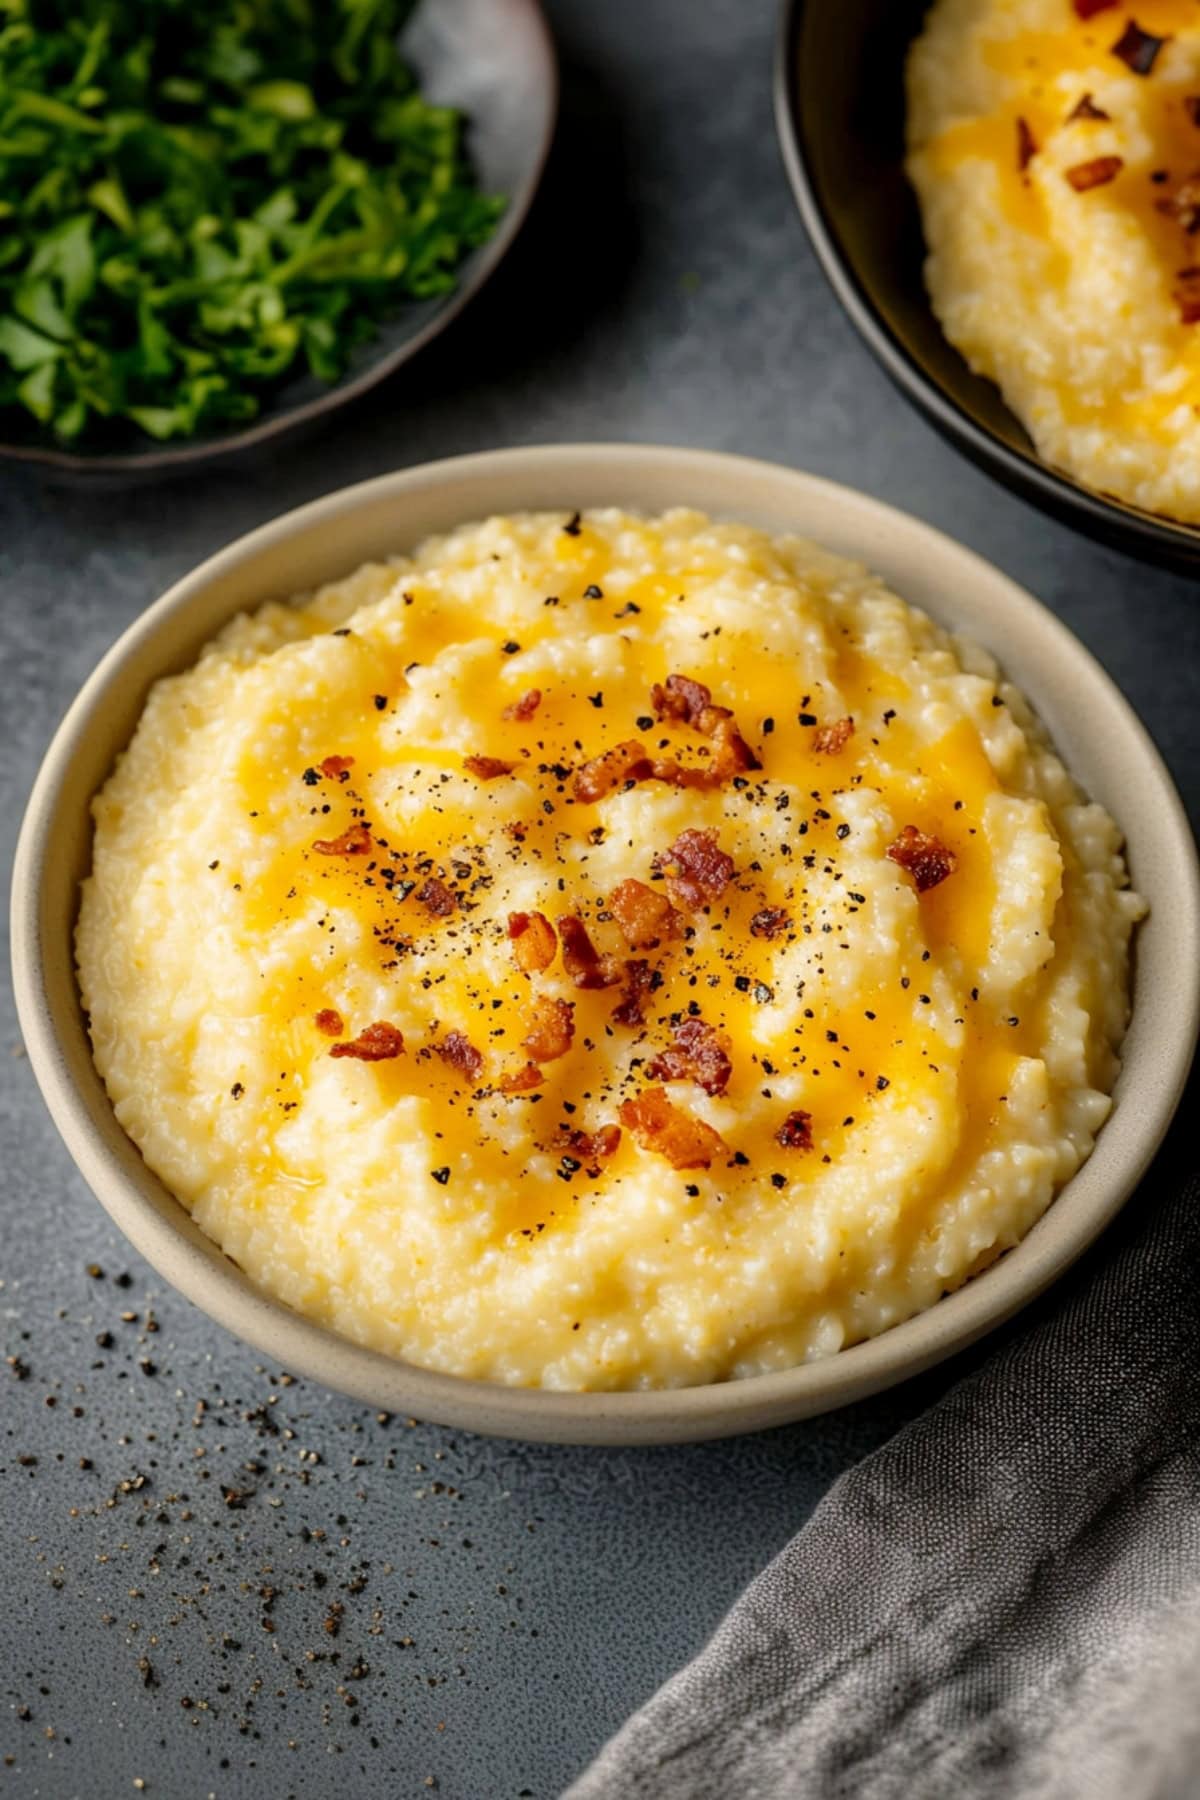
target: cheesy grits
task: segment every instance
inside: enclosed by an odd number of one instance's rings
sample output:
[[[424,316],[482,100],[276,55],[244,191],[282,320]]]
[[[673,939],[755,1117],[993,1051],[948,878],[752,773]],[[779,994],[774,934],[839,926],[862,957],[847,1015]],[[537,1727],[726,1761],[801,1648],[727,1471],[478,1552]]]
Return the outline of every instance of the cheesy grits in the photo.
[[[663,1387],[748,1376],[834,1353],[931,1305],[1024,1236],[1087,1154],[1108,1111],[1127,1014],[1127,947],[1142,904],[1128,888],[1116,825],[1068,775],[1025,701],[980,649],[954,640],[861,568],[807,544],[677,509],[653,520],[607,511],[489,518],[306,596],[235,618],[189,671],[156,684],[131,744],[95,802],[94,863],[83,893],[76,952],[96,1060],[123,1127],[206,1232],[268,1293],[362,1344],[457,1375],[563,1389]]]
[[[926,278],[934,309],[947,335],[975,369],[996,382],[1043,457],[1086,484],[1134,505],[1188,522],[1200,522],[1200,70],[1200,8],[1184,0],[936,0],[908,65],[908,170],[919,197],[928,251]]]

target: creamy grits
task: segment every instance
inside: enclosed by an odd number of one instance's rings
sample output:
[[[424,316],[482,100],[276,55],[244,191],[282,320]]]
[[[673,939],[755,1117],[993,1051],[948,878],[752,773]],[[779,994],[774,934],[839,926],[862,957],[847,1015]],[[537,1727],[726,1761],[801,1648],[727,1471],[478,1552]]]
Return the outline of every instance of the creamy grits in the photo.
[[[864,570],[806,543],[677,509],[653,520],[606,511],[489,518],[307,596],[235,618],[188,672],[156,684],[131,744],[95,802],[94,864],[82,897],[76,952],[96,1060],[123,1127],[206,1232],[268,1293],[364,1345],[459,1375],[561,1389],[665,1387],[747,1376],[832,1354],[930,1306],[1023,1237],[1088,1153],[1108,1110],[1127,1013],[1128,939],[1143,906],[1128,887],[1115,823],[1077,789],[1024,700],[980,649],[953,639]]]
[[[926,278],[935,311],[948,337],[976,370],[996,381],[1042,457],[1092,487],[1153,512],[1200,523],[1200,122],[1200,10],[1192,0],[1141,0],[1134,6],[1094,0],[936,0],[908,62],[908,170],[919,198],[928,250]]]

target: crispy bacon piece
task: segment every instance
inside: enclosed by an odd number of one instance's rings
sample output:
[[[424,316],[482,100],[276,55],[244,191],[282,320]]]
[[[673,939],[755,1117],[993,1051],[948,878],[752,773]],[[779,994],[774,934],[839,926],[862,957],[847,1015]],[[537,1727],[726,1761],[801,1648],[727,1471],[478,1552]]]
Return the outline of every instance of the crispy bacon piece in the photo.
[[[622,1134],[619,1125],[610,1124],[601,1126],[592,1134],[576,1128],[560,1127],[552,1141],[552,1148],[566,1153],[584,1163],[589,1163],[612,1156],[619,1146]]]
[[[712,701],[711,691],[706,685],[686,676],[671,674],[664,685],[654,684],[651,693],[651,702],[656,719],[674,719],[694,726]]]
[[[1124,165],[1121,156],[1108,155],[1098,157],[1070,167],[1065,170],[1065,178],[1076,192],[1084,192],[1112,181],[1120,172]]]
[[[561,1058],[571,1049],[574,1031],[574,1004],[560,999],[538,994],[534,999],[529,1014],[530,1026],[521,1044],[534,1062],[541,1064]]]
[[[318,765],[322,775],[329,779],[346,780],[349,769],[354,765],[355,757],[349,756],[332,755],[327,757]]]
[[[643,1003],[655,987],[654,973],[647,961],[639,959],[626,962],[624,974],[625,988],[624,995],[613,1011],[611,1017],[614,1023],[632,1026],[638,1026],[644,1023]]]
[[[1194,235],[1200,227],[1200,172],[1194,172],[1183,180],[1169,193],[1156,202],[1157,210],[1174,219],[1188,235]]]
[[[683,789],[702,789],[709,790],[721,787],[726,777],[718,773],[714,761],[706,767],[685,767],[673,758],[661,758],[655,757],[647,760],[644,773],[638,773],[634,778],[638,780],[654,780]]]
[[[887,847],[885,855],[912,876],[918,892],[925,892],[938,885],[955,870],[957,859],[955,854],[935,837],[926,835],[911,825],[906,825],[892,844]]]
[[[483,1067],[484,1059],[482,1055],[465,1034],[456,1029],[448,1032],[435,1047],[438,1055],[452,1068],[472,1082],[478,1079]]]
[[[711,771],[698,772],[700,780],[676,781],[676,785],[719,786],[736,774],[761,768],[761,763],[739,732],[731,709],[713,703],[710,688],[686,676],[671,674],[664,685],[653,684],[650,701],[656,717],[686,723],[711,740],[715,747]],[[658,774],[659,779],[673,779],[669,774]],[[665,770],[679,765],[663,764]]]
[[[689,910],[696,910],[721,898],[734,872],[733,858],[719,848],[716,830],[709,828],[704,830],[688,829],[682,832],[667,852],[654,857],[654,868],[666,870],[669,892],[678,905]]]
[[[514,959],[519,970],[528,975],[543,972],[553,961],[557,947],[557,938],[552,924],[541,912],[515,912],[508,915],[508,934],[513,946]]]
[[[719,718],[708,733],[715,746],[712,768],[713,785],[720,785],[740,773],[762,769],[761,762],[738,730],[731,714]],[[726,709],[720,709],[723,715]]]
[[[1111,47],[1111,52],[1126,64],[1134,73],[1145,76],[1150,73],[1161,49],[1168,40],[1167,36],[1157,36],[1140,28],[1134,19],[1130,19],[1120,37]]]
[[[614,958],[600,955],[596,950],[582,921],[574,915],[564,915],[558,919],[558,933],[562,948],[564,970],[576,987],[583,989],[601,989],[615,985],[622,977],[621,968]]]
[[[360,821],[356,821],[336,838],[331,840],[319,839],[314,842],[313,849],[320,854],[338,856],[355,856],[368,854],[373,847],[370,833],[366,825]]]
[[[655,948],[661,941],[681,935],[683,922],[679,914],[664,894],[631,877],[621,882],[609,897],[608,906],[615,917],[631,949]]]
[[[673,758],[652,757],[640,740],[625,740],[582,765],[574,777],[573,794],[580,801],[594,802],[628,782],[656,780],[682,788],[716,789],[742,772],[756,770],[763,766],[738,731],[730,709],[712,704],[708,687],[687,677],[671,675],[664,686],[654,684],[652,702],[657,716],[689,724],[710,740],[713,748],[707,768],[686,768]]]
[[[811,1114],[801,1109],[795,1109],[788,1114],[776,1134],[776,1141],[783,1147],[788,1149],[809,1150],[814,1146],[811,1127]]]
[[[815,752],[822,754],[835,754],[841,751],[856,731],[853,717],[846,716],[826,725],[818,726],[813,732],[812,745]]]
[[[402,1032],[392,1024],[385,1022],[378,1022],[367,1025],[355,1040],[333,1044],[329,1054],[335,1058],[351,1058],[367,1062],[386,1061],[397,1057],[404,1052],[404,1041]]]
[[[316,1029],[325,1035],[332,1037],[342,1037],[346,1028],[341,1014],[335,1009],[326,1008],[318,1011],[313,1019]]]
[[[533,1061],[527,1061],[522,1068],[502,1077],[499,1084],[500,1091],[505,1094],[520,1094],[535,1090],[543,1084],[544,1076],[541,1067]]]
[[[440,878],[428,877],[416,892],[416,897],[434,916],[442,918],[449,916],[456,908],[456,895]]]
[[[463,767],[466,772],[475,776],[481,781],[488,782],[511,772],[516,766],[515,762],[484,755],[471,754],[464,759]]]
[[[507,720],[526,722],[536,713],[542,698],[542,690],[535,688],[528,691],[503,709],[502,717]]]
[[[1109,119],[1111,115],[1103,109],[1096,105],[1090,92],[1085,92],[1068,115],[1066,122],[1072,122],[1084,120],[1095,120],[1104,121]]]
[[[1038,147],[1026,119],[1019,116],[1016,121],[1017,141],[1017,166],[1020,173],[1024,174]]]
[[[1188,95],[1183,98],[1183,105],[1189,119],[1193,126],[1200,127],[1200,95]]]
[[[628,782],[646,779],[651,773],[652,763],[644,745],[638,740],[624,740],[583,764],[573,778],[573,793],[575,798],[586,803],[597,801]]]
[[[674,1042],[648,1065],[647,1074],[652,1079],[665,1082],[689,1080],[694,1082],[711,1096],[721,1095],[726,1091],[732,1071],[728,1038],[701,1018],[687,1017],[674,1026]]]
[[[1181,323],[1192,324],[1200,322],[1200,266],[1194,265],[1177,271],[1177,285],[1173,291],[1173,297],[1178,307]]]
[[[1073,0],[1074,11],[1079,18],[1086,21],[1102,11],[1111,9],[1117,4],[1117,0]]]
[[[753,936],[772,940],[786,932],[791,924],[791,917],[785,909],[778,907],[765,907],[754,914],[750,921],[750,931]]]
[[[643,1148],[662,1154],[675,1169],[706,1168],[727,1149],[720,1134],[707,1124],[675,1107],[662,1087],[653,1087],[619,1106],[619,1119]]]

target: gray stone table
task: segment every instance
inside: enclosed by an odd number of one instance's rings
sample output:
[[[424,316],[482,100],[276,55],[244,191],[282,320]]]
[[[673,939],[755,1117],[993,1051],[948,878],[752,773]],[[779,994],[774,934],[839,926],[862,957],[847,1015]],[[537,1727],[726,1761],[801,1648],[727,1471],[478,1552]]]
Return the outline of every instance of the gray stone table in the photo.
[[[615,1453],[505,1445],[369,1412],[318,1387],[286,1379],[164,1287],[125,1245],[72,1170],[22,1061],[7,990],[0,999],[0,1325],[0,1476],[4,1601],[0,1608],[0,1797],[95,1800],[141,1792],[174,1800],[347,1796],[553,1797],[637,1703],[702,1642],[742,1584],[793,1533],[836,1475],[933,1398],[964,1365],[827,1420],[717,1446]],[[173,579],[234,535],[329,488],[414,461],[486,446],[580,438],[658,440],[739,450],[805,467],[873,492],[951,531],[1042,595],[1108,664],[1156,735],[1194,813],[1200,800],[1200,712],[1194,703],[1200,617],[1192,585],[1099,550],[1032,512],[957,459],[894,395],[842,318],[808,251],[781,172],[768,96],[774,8],[763,0],[559,0],[551,7],[566,74],[562,130],[543,195],[518,249],[491,288],[412,371],[319,439],[250,469],[118,498],[46,491],[5,476],[0,487],[3,833],[6,854],[42,749],[75,689],[116,634]]]

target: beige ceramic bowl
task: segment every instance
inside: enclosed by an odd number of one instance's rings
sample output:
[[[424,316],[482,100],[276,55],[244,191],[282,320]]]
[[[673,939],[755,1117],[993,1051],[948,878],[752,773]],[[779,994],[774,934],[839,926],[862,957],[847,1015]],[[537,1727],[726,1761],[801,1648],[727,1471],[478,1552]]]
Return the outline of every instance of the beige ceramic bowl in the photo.
[[[1200,903],[1194,842],[1170,778],[1143,728],[1109,678],[1057,620],[998,571],[935,531],[869,498],[783,468],[720,454],[644,446],[580,445],[519,449],[460,458],[388,475],[307,505],[241,539],[182,580],[125,633],[84,687],[52,743],[29,803],[15,867],[13,949],[17,1001],[28,1052],[51,1112],[81,1172],[127,1237],[161,1274],[215,1319],[283,1366],[381,1407],[485,1432],[551,1441],[646,1443],[699,1439],[762,1428],[843,1405],[914,1374],[977,1339],[1047,1287],[1102,1230],[1133,1190],[1161,1140],[1183,1087],[1197,1034]],[[1092,1156],[1025,1240],[972,1282],[919,1317],[824,1361],[743,1381],[668,1391],[578,1394],[501,1387],[422,1370],[346,1342],[255,1289],[147,1168],[117,1122],[91,1059],[73,966],[72,939],[79,883],[90,863],[90,800],[131,735],[151,683],[165,673],[182,670],[234,612],[345,575],[363,561],[407,549],[426,535],[487,514],[546,508],[568,510],[609,504],[647,511],[686,504],[776,531],[798,531],[875,568],[898,593],[991,648],[1036,704],[1073,772],[1124,826],[1133,881],[1152,906],[1137,939],[1133,1014],[1114,1109]]]

